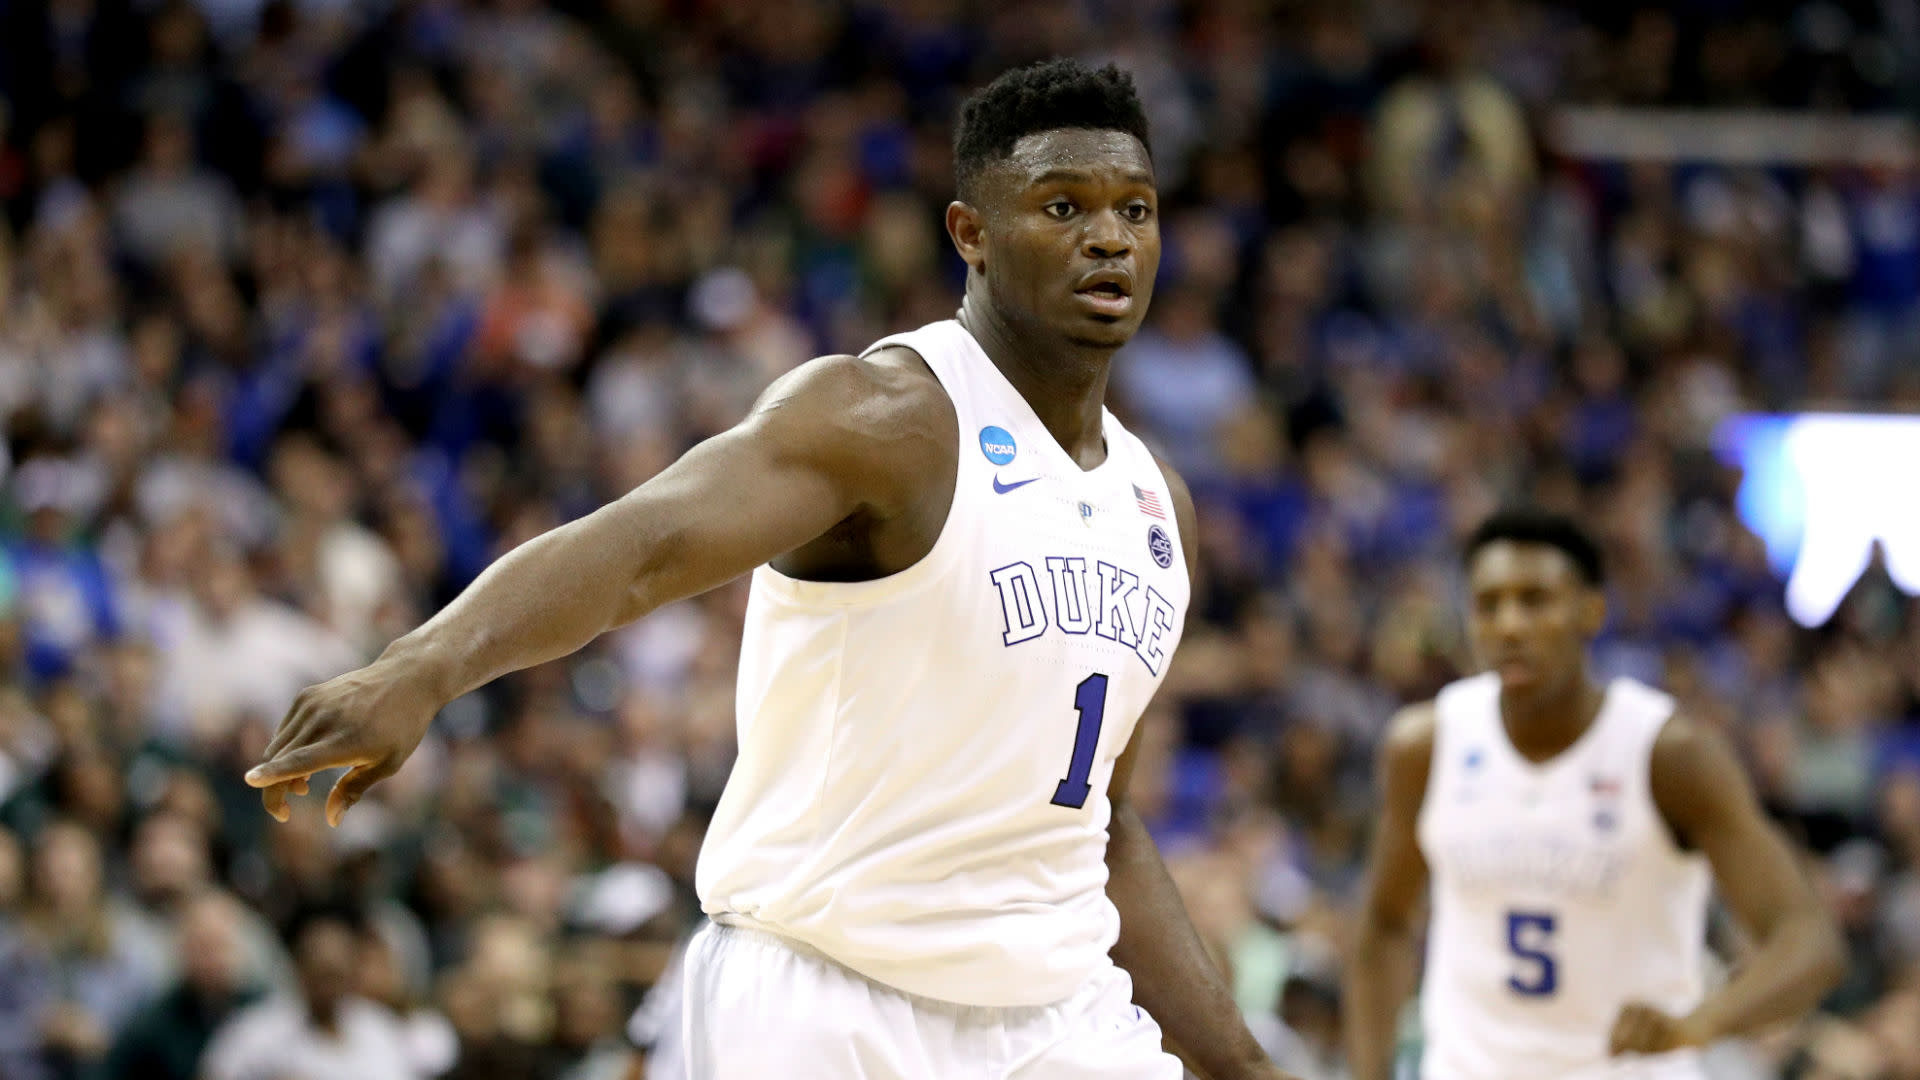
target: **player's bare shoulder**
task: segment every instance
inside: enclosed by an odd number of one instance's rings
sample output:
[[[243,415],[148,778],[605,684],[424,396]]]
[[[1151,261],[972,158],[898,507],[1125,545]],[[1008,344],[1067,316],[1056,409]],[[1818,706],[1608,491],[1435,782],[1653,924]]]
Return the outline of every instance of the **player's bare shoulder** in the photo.
[[[908,348],[882,348],[864,356],[834,355],[812,360],[779,379],[762,394],[746,424],[779,455],[789,455],[832,479],[850,513],[825,534],[775,560],[775,567],[788,575],[813,580],[862,580],[895,572],[919,561],[931,548],[949,513],[958,467],[958,415],[946,389],[921,357]]]
[[[1381,753],[1383,758],[1404,765],[1418,764],[1423,771],[1431,759],[1437,725],[1436,702],[1429,700],[1401,707],[1390,720],[1383,741]]]
[[[1652,753],[1655,767],[1684,771],[1701,767],[1712,754],[1731,751],[1722,737],[1684,712],[1675,712],[1662,724],[1654,742]]]
[[[899,441],[934,441],[952,451],[957,439],[957,415],[943,385],[916,353],[903,347],[888,347],[866,356],[832,355],[815,358],[774,381],[754,405],[755,418],[783,423],[797,421],[854,437],[857,443]]]
[[[759,398],[749,422],[801,453],[826,464],[864,492],[861,502],[880,510],[915,501],[930,482],[943,475],[951,479],[957,451],[958,418],[949,395],[925,362],[910,349],[889,347],[864,356],[832,355],[814,359],[776,380]]]
[[[1689,847],[1698,841],[1700,829],[1711,828],[1730,814],[1759,813],[1751,787],[1736,754],[1724,736],[1683,713],[1676,713],[1663,724],[1650,753],[1649,785],[1655,803],[1677,838]]]
[[[1432,761],[1437,729],[1437,708],[1432,700],[1404,706],[1390,720],[1378,751],[1377,764],[1380,780],[1391,800],[1416,808],[1424,797]]]
[[[1655,738],[1651,751],[1649,769],[1653,795],[1662,805],[1686,803],[1699,794],[1698,786],[1724,780],[1730,771],[1734,777],[1743,776],[1733,749],[1723,736],[1683,712],[1677,712],[1665,721]]]

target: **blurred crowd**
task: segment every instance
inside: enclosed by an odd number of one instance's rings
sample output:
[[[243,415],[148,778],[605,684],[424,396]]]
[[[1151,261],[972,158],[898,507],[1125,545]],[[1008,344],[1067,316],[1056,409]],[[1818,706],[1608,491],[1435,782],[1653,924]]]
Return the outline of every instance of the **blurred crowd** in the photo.
[[[1828,627],[1796,628],[1761,545],[1733,513],[1738,478],[1713,450],[1716,425],[1741,409],[1920,407],[1920,174],[1910,167],[1717,168],[1566,160],[1545,135],[1558,103],[1888,111],[1920,107],[1920,6],[1912,0],[1674,0],[1666,4],[1300,0],[560,0],[0,0],[0,540],[0,1078],[13,1079],[623,1078],[665,1023],[639,1003],[697,917],[691,867],[733,753],[732,685],[744,585],[664,609],[586,650],[453,702],[410,764],[329,831],[312,805],[274,826],[240,779],[298,688],[357,665],[446,601],[499,553],[642,482],[694,442],[734,422],[769,379],[805,360],[952,314],[963,274],[938,224],[951,191],[950,117],[961,95],[1010,64],[1064,53],[1133,70],[1153,119],[1167,252],[1148,328],[1117,362],[1114,406],[1181,466],[1197,494],[1204,570],[1186,643],[1148,724],[1137,798],[1242,1005],[1281,1061],[1310,1080],[1340,1077],[1338,962],[1370,812],[1373,745],[1392,711],[1464,671],[1455,540],[1504,499],[1579,511],[1606,542],[1613,608],[1598,664],[1661,684],[1735,741],[1846,930],[1854,963],[1819,1018],[1716,1059],[1726,1077],[1920,1079],[1920,607],[1871,570]]]

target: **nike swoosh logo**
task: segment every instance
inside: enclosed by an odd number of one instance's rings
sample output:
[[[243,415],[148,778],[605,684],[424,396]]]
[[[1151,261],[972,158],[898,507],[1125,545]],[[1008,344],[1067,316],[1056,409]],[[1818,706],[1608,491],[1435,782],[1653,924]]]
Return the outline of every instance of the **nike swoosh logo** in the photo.
[[[996,475],[993,479],[993,489],[996,494],[1004,494],[1036,481],[1040,477],[1035,477],[1010,483],[1003,484]]]

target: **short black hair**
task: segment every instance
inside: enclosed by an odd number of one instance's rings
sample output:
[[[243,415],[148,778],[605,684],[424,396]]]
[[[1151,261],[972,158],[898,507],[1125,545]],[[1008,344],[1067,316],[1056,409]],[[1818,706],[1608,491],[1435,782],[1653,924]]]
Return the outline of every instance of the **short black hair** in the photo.
[[[314,927],[327,923],[339,924],[357,937],[368,930],[365,914],[358,905],[342,897],[330,896],[300,901],[288,916],[281,927],[282,940],[290,951],[297,950],[303,937]]]
[[[969,97],[961,106],[954,136],[955,177],[958,196],[967,200],[978,176],[989,164],[1008,157],[1019,139],[1031,133],[1068,128],[1123,131],[1149,145],[1148,123],[1131,75],[1111,63],[1097,70],[1071,59],[1052,59],[1009,70]]]
[[[1488,545],[1501,541],[1553,547],[1567,556],[1588,586],[1597,588],[1604,584],[1604,565],[1599,546],[1589,533],[1569,516],[1533,507],[1515,507],[1498,511],[1479,525],[1467,540],[1463,552],[1463,562],[1470,564],[1480,551]]]

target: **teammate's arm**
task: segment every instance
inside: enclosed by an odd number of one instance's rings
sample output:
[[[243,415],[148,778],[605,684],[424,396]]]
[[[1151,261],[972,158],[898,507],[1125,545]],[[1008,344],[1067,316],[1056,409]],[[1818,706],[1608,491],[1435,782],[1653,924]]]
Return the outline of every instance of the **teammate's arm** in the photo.
[[[817,359],[772,384],[742,423],[694,448],[653,479],[595,512],[530,540],[502,557],[434,618],[391,644],[373,664],[302,692],[247,781],[262,789],[267,811],[285,821],[287,793],[303,794],[313,772],[350,766],[329,797],[327,813],[332,824],[374,783],[396,771],[418,744],[439,707],[501,675],[570,654],[604,632],[668,602],[714,588],[851,520],[881,528],[895,516],[924,508],[918,500],[949,497],[928,481],[957,440],[952,405],[917,356],[897,349],[867,358],[845,356]]]
[[[1672,1017],[1644,1003],[1628,1004],[1616,1022],[1610,1039],[1612,1053],[1653,1053],[1706,1043],[1797,1017],[1815,1005],[1844,974],[1845,953],[1838,933],[1800,869],[1784,837],[1765,816],[1738,761],[1720,737],[1680,716],[1667,722],[1655,744],[1650,771],[1654,800],[1680,843],[1707,855],[1724,901],[1757,942],[1757,948],[1730,981],[1686,1017]]]
[[[1112,810],[1106,859],[1109,874],[1107,893],[1120,914],[1120,936],[1112,951],[1113,960],[1133,978],[1135,1002],[1160,1024],[1167,1038],[1210,1080],[1289,1080],[1271,1061],[1248,1030],[1231,993],[1194,928],[1148,829],[1131,805],[1128,792],[1142,735],[1138,726],[1116,765],[1108,790]],[[1163,463],[1191,580],[1197,571],[1197,536],[1191,495],[1178,474]]]
[[[1372,844],[1351,962],[1345,977],[1346,1042],[1352,1080],[1387,1080],[1392,1076],[1399,1013],[1414,988],[1416,923],[1429,872],[1417,841],[1417,820],[1428,782],[1433,747],[1435,721],[1432,703],[1407,707],[1394,717],[1379,752],[1377,772],[1384,805]]]

